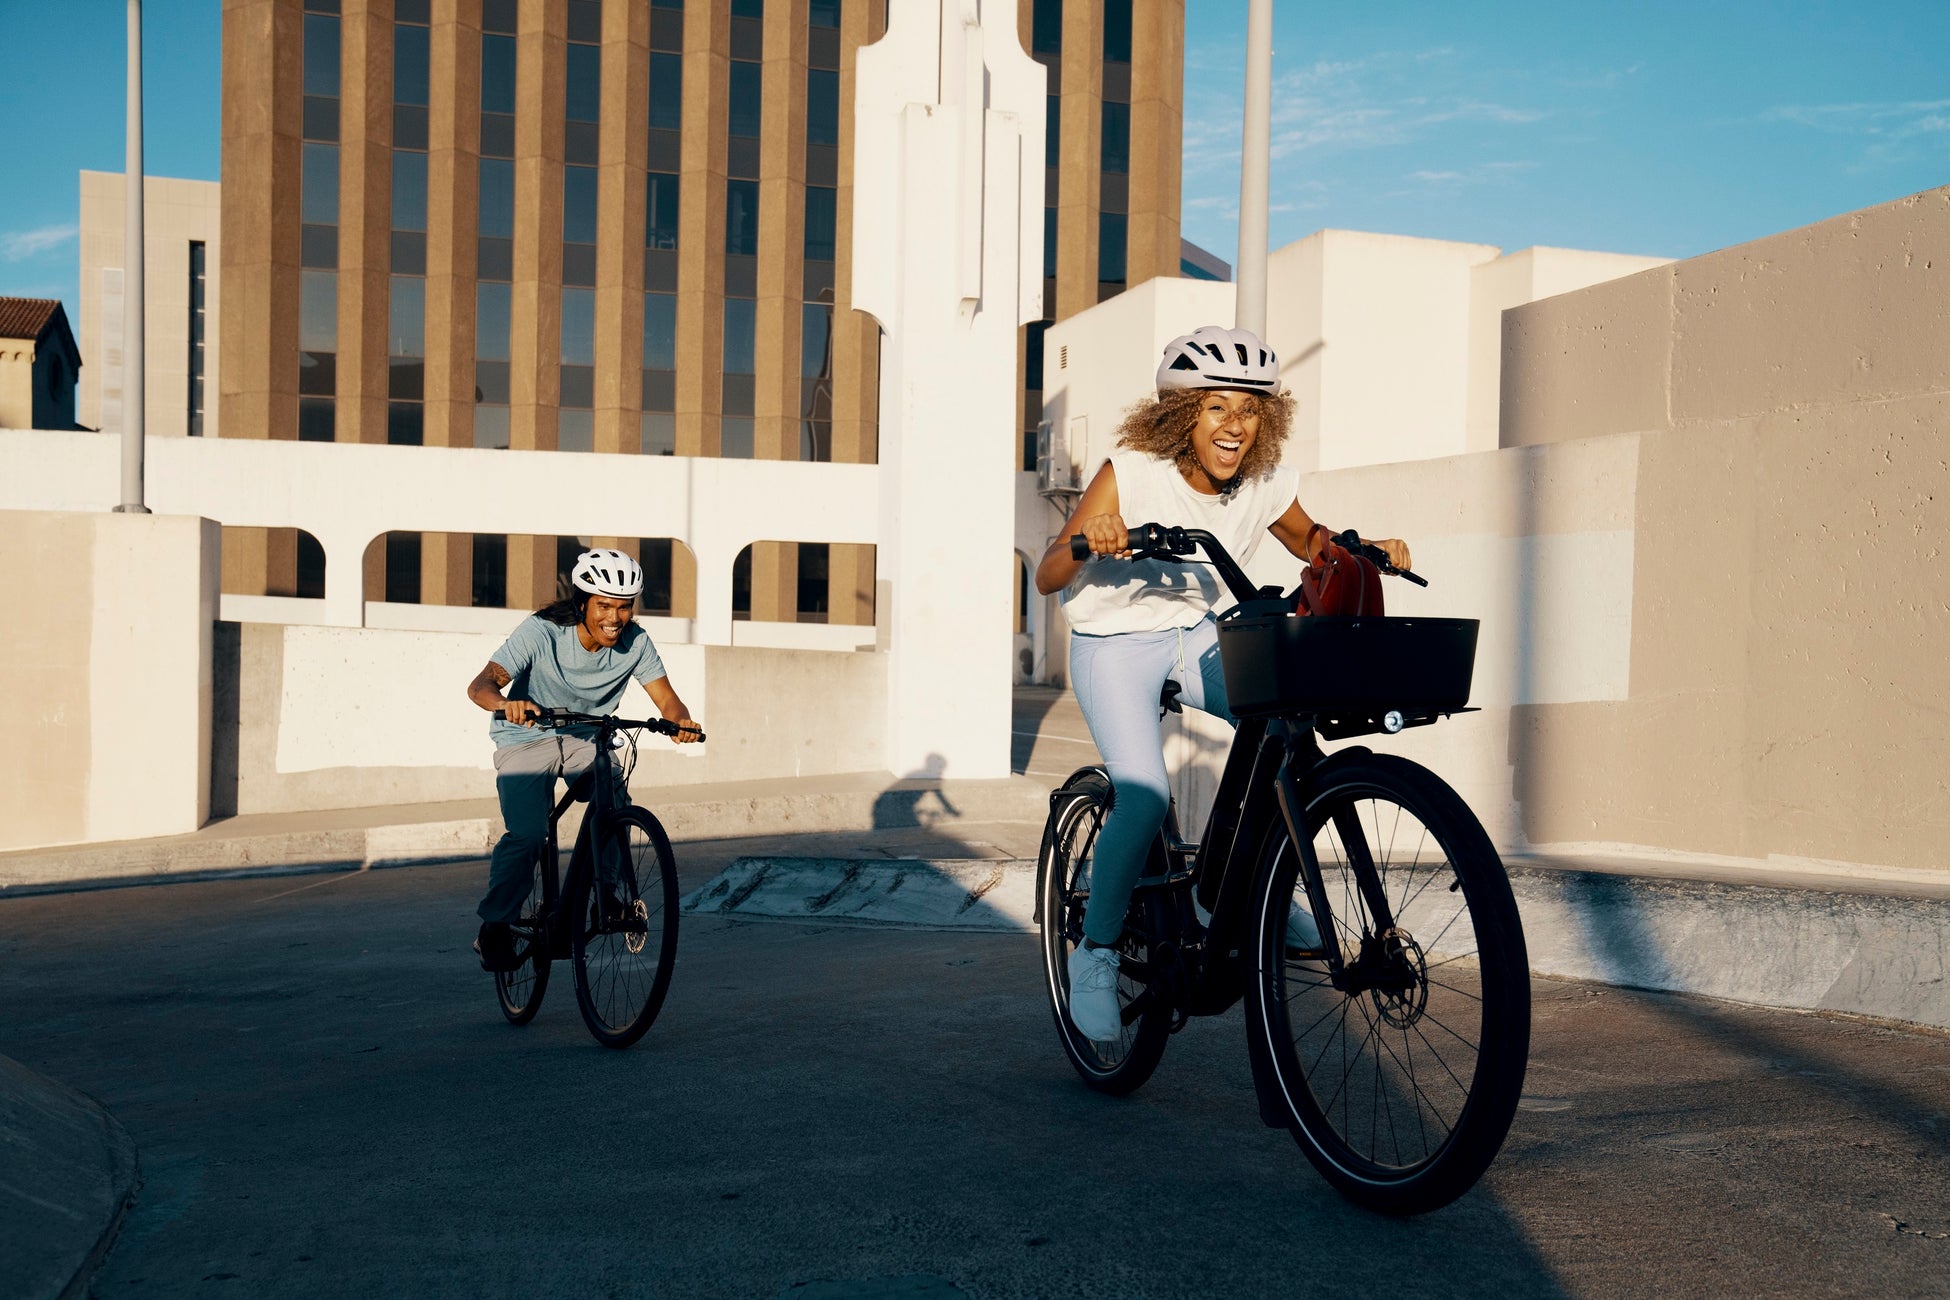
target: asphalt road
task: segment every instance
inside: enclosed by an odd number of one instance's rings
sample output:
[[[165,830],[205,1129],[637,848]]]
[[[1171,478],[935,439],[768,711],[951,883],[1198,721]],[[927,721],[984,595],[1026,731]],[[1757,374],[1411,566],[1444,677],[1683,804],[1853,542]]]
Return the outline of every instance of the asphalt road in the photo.
[[[645,1041],[621,1054],[596,1047],[583,1031],[565,970],[533,1026],[508,1028],[466,946],[482,867],[467,865],[345,875],[239,880],[0,901],[0,1051],[103,1100],[137,1142],[144,1181],[95,1294],[933,1296],[1950,1294],[1950,1036],[1540,980],[1528,1096],[1506,1149],[1480,1188],[1449,1209],[1411,1221],[1385,1220],[1345,1205],[1317,1178],[1287,1134],[1258,1126],[1239,1015],[1195,1023],[1174,1040],[1157,1077],[1132,1099],[1105,1099],[1078,1085],[1052,1038],[1032,938],[687,919],[671,1001]],[[738,845],[680,846],[692,885]]]

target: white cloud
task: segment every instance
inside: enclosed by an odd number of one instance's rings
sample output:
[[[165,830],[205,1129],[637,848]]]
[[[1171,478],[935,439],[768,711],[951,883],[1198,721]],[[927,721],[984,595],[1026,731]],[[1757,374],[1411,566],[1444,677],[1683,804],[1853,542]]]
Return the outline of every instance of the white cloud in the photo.
[[[0,233],[0,258],[8,262],[19,262],[31,259],[72,241],[78,234],[78,225],[72,224],[52,225],[29,230]]]
[[[1950,129],[1950,121],[1941,114],[1950,107],[1950,100],[1842,103],[1838,104],[1777,106],[1761,114],[1761,121],[1784,122],[1834,133],[1886,136],[1898,138]]]

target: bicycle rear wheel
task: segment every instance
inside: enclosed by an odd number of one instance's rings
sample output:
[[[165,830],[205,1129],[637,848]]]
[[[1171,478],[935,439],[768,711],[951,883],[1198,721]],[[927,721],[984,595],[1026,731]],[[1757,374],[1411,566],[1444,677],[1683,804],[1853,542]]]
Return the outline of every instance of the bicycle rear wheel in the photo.
[[[1155,1005],[1126,1025],[1116,1042],[1101,1042],[1085,1037],[1070,1020],[1068,958],[1082,939],[1083,918],[1090,891],[1090,869],[1095,842],[1110,800],[1110,784],[1101,771],[1086,768],[1072,776],[1054,797],[1041,848],[1040,893],[1041,932],[1048,995],[1058,1034],[1067,1057],[1089,1088],[1114,1095],[1125,1095],[1138,1089],[1154,1072],[1165,1050],[1170,1026],[1170,1009]],[[1139,925],[1128,924],[1120,948],[1119,996],[1126,1008],[1145,991],[1145,985],[1123,971],[1146,969],[1151,947]]]
[[[1298,951],[1287,947],[1287,916],[1293,907],[1313,909],[1294,846],[1283,823],[1269,833],[1263,852],[1255,922],[1255,967],[1248,1031],[1261,1036],[1290,1130],[1315,1167],[1348,1199],[1385,1213],[1410,1214],[1439,1208],[1469,1189],[1493,1160],[1512,1122],[1526,1070],[1530,1014],[1527,956],[1519,916],[1500,861],[1477,820],[1453,790],[1427,770],[1397,757],[1364,753],[1336,761],[1308,784],[1306,814],[1326,907],[1346,965],[1333,973],[1320,950]]]
[[[494,979],[498,1002],[505,1018],[513,1025],[527,1025],[539,1011],[549,980],[551,961],[543,909],[542,863],[539,856],[535,864],[530,893],[523,905],[520,918],[513,926],[514,942],[522,962],[512,970],[495,972]]]
[[[580,871],[568,902],[578,1003],[589,1031],[603,1045],[621,1049],[638,1041],[654,1021],[667,993],[676,954],[678,927],[678,887],[673,855],[662,827],[646,809],[634,805],[614,812],[595,841],[597,854],[608,859],[612,871]]]

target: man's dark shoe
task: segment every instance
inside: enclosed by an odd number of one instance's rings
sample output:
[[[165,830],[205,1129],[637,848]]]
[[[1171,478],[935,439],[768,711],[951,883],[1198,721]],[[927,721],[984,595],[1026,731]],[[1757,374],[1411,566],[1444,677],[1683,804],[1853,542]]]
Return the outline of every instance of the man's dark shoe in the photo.
[[[480,928],[472,949],[479,955],[482,969],[492,972],[512,971],[521,965],[522,959],[517,952],[511,928],[507,923],[484,922]]]

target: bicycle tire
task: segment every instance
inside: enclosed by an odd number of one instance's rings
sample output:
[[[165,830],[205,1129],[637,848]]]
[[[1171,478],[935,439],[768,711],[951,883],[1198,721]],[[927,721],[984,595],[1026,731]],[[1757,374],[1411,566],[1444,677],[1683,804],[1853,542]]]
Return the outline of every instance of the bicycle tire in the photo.
[[[1285,823],[1275,824],[1263,844],[1254,915],[1255,966],[1247,1026],[1260,1040],[1290,1132],[1319,1172],[1347,1199],[1379,1212],[1405,1216],[1442,1207],[1467,1191],[1488,1168],[1510,1129],[1526,1073],[1530,1018],[1529,970],[1520,919],[1499,858],[1476,818],[1450,787],[1424,768],[1401,758],[1362,752],[1337,759],[1307,783],[1303,797],[1333,928],[1352,967],[1336,987],[1321,954],[1287,949],[1286,918],[1293,901],[1307,897]],[[1381,888],[1394,919],[1394,930],[1378,934],[1360,887],[1363,876]],[[1373,872],[1360,863],[1364,843]]]
[[[1171,1010],[1157,1005],[1127,1025],[1117,1044],[1099,1043],[1080,1034],[1068,1013],[1068,956],[1082,938],[1082,918],[1088,895],[1089,860],[1095,837],[1110,803],[1111,789],[1107,777],[1098,769],[1081,769],[1054,795],[1041,846],[1041,937],[1050,1007],[1065,1054],[1088,1087],[1110,1095],[1129,1095],[1150,1078],[1163,1055],[1169,1035]],[[1127,925],[1119,957],[1142,962],[1149,947],[1139,935],[1142,926]],[[1120,999],[1127,1006],[1143,989],[1142,984],[1119,974]]]
[[[636,1043],[656,1019],[667,994],[676,955],[678,931],[678,885],[673,855],[661,824],[647,810],[634,805],[612,813],[605,831],[593,840],[601,853],[605,842],[620,855],[615,901],[620,906],[613,914],[595,870],[580,869],[567,901],[578,1004],[589,1032],[604,1046],[621,1049]]]
[[[522,963],[512,970],[494,972],[494,981],[498,1002],[503,1015],[514,1026],[525,1026],[533,1020],[540,1008],[547,989],[552,964],[545,924],[540,914],[543,910],[542,865],[539,857],[535,863],[530,893],[515,928],[517,949]]]

